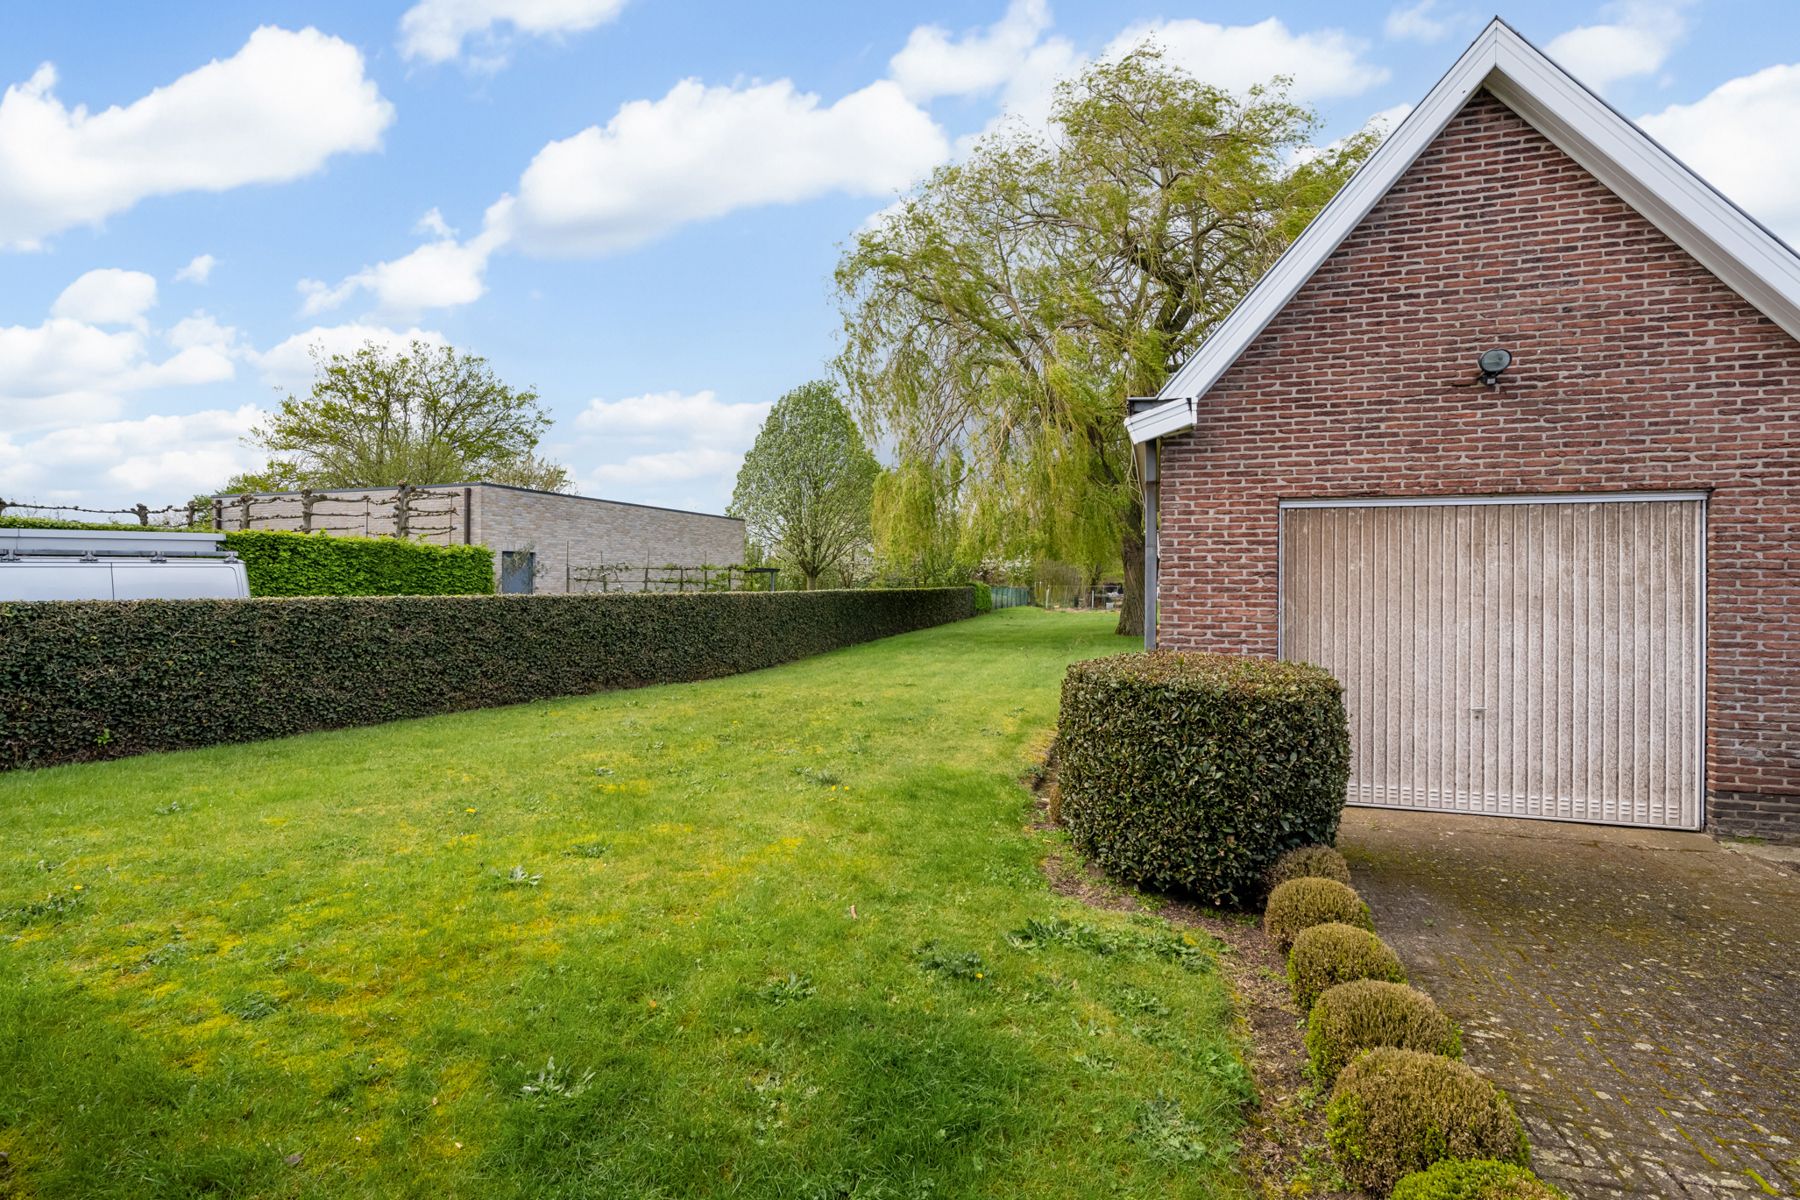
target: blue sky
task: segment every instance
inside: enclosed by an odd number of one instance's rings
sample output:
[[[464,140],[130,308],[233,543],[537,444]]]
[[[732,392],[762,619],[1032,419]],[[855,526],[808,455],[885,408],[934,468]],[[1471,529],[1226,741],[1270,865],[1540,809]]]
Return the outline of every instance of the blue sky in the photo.
[[[1113,2],[700,3],[671,0],[419,0],[415,3],[165,3],[6,5],[0,25],[0,499],[95,505],[178,502],[258,460],[239,440],[259,412],[308,381],[307,347],[425,335],[487,356],[509,383],[536,386],[557,423],[546,445],[589,494],[717,511],[769,402],[824,369],[838,329],[829,276],[842,245],[874,212],[1002,115],[1038,120],[1053,80],[1149,35],[1202,77],[1236,88],[1281,71],[1325,118],[1327,140],[1418,100],[1493,13],[1460,0],[1404,0],[1383,4]],[[1800,7],[1787,0],[1520,1],[1501,14],[1793,243],[1800,236]]]

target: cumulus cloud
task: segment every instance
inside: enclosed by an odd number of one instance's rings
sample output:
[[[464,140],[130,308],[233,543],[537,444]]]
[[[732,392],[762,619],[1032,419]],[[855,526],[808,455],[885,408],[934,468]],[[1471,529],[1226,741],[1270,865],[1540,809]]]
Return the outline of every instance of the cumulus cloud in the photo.
[[[0,428],[20,432],[66,428],[116,418],[130,397],[156,388],[201,386],[233,378],[236,333],[201,312],[179,323],[160,340],[152,335],[147,315],[156,303],[156,280],[141,272],[105,268],[86,272],[63,290],[39,324],[0,326]]]
[[[146,327],[146,312],[156,304],[157,286],[154,277],[142,272],[109,268],[90,270],[70,284],[58,297],[51,309],[52,315],[94,325],[126,325],[141,329]]]
[[[427,309],[456,307],[477,300],[485,291],[485,273],[490,256],[506,240],[504,231],[492,228],[466,242],[458,242],[435,208],[427,216],[435,217],[444,235],[399,258],[366,267],[332,286],[316,279],[304,279],[297,285],[303,297],[302,314],[310,316],[338,307],[357,294],[367,293],[375,300],[375,314],[391,320],[410,320]]]
[[[218,260],[211,254],[203,253],[196,256],[175,272],[174,279],[179,282],[188,282],[198,284],[204,284],[208,282],[211,273]]]
[[[581,491],[605,497],[720,512],[728,502],[741,462],[771,408],[771,402],[728,403],[710,389],[691,393],[671,391],[644,394],[616,400],[593,399],[569,426],[571,437],[548,448],[552,456],[571,465]]]
[[[585,32],[615,18],[625,6],[625,0],[421,0],[401,15],[399,48],[406,59],[438,63],[454,60],[464,53],[464,43],[473,37],[494,41],[503,29],[537,37]],[[490,57],[485,65],[495,65],[497,60]]]
[[[1639,124],[1712,184],[1791,243],[1800,245],[1800,145],[1791,132],[1800,126],[1800,63],[1774,66],[1728,81],[1693,103],[1674,105],[1639,119]]]
[[[1163,46],[1169,59],[1203,81],[1231,91],[1241,91],[1279,75],[1292,76],[1292,96],[1308,101],[1357,95],[1388,81],[1390,70],[1366,60],[1367,43],[1338,30],[1293,33],[1279,19],[1271,17],[1251,25],[1226,26],[1195,19],[1144,21],[1128,27],[1111,42],[1105,56],[1114,58],[1149,40]]]
[[[970,95],[996,90],[1017,76],[1052,22],[1046,0],[1013,0],[1000,20],[989,27],[955,36],[939,25],[915,27],[903,48],[890,59],[890,76],[909,98],[922,101],[948,95]]]
[[[527,251],[545,254],[602,254],[635,247],[687,223],[714,218],[742,208],[804,201],[832,193],[881,196],[907,187],[945,158],[949,148],[942,130],[890,80],[878,81],[828,104],[786,80],[737,86],[709,86],[689,78],[658,99],[628,102],[608,122],[546,145],[523,171],[515,202],[489,210],[490,230],[502,221]]]
[[[1417,0],[1416,3],[1395,8],[1388,13],[1384,23],[1384,33],[1390,38],[1434,42],[1442,40],[1461,20],[1446,14],[1439,8],[1440,0]]]
[[[1692,0],[1616,0],[1601,9],[1605,22],[1571,29],[1551,40],[1545,51],[1562,66],[1592,88],[1604,92],[1619,81],[1658,72],[1689,29],[1684,11]]]
[[[349,354],[371,342],[389,350],[403,350],[415,340],[438,346],[447,343],[441,332],[413,327],[400,331],[383,325],[354,322],[331,326],[315,326],[287,338],[264,351],[250,355],[260,370],[265,382],[280,390],[304,390],[314,377],[314,350],[326,358],[334,354]]]
[[[48,432],[34,438],[0,433],[0,462],[7,480],[7,499],[43,504],[79,504],[90,507],[179,504],[194,494],[218,487],[231,475],[260,465],[261,456],[243,445],[242,439],[264,414],[258,406],[247,404],[235,408],[97,422]]]
[[[235,55],[200,67],[128,104],[91,112],[82,106],[69,107],[55,94],[56,72],[48,63],[0,96],[0,247],[34,248],[47,236],[72,227],[98,223],[148,197],[190,191],[221,191],[248,184],[290,181],[319,170],[333,154],[375,150],[394,110],[365,75],[362,56],[353,45],[310,28],[297,32],[267,26],[257,29]]]

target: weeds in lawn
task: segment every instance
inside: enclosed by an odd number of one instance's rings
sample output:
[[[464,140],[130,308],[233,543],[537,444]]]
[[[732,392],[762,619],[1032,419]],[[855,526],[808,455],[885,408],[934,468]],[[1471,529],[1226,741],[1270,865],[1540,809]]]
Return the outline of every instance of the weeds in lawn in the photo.
[[[0,910],[5,919],[14,924],[27,925],[44,921],[58,921],[78,910],[82,904],[82,885],[76,884],[68,894],[51,892],[44,898]]]
[[[763,985],[757,992],[759,999],[772,1006],[779,1007],[810,998],[817,992],[810,976],[790,974],[785,979],[773,980]]]
[[[1229,1161],[1236,1147],[1229,1143],[1220,1144],[1209,1137],[1205,1125],[1189,1120],[1177,1099],[1160,1095],[1142,1104],[1133,1135],[1152,1157],[1185,1165],[1206,1164],[1217,1166]]]
[[[576,1099],[586,1092],[595,1079],[595,1072],[589,1069],[577,1077],[571,1068],[557,1066],[554,1056],[550,1056],[545,1065],[537,1074],[520,1086],[520,1094],[538,1101],[564,1101]]]
[[[250,991],[223,1007],[226,1013],[245,1021],[258,1021],[274,1014],[280,1007],[280,1001],[269,993],[261,991]]]
[[[973,951],[955,951],[944,948],[933,941],[918,948],[914,957],[921,968],[927,972],[960,981],[985,981],[987,974],[985,964],[981,954]]]

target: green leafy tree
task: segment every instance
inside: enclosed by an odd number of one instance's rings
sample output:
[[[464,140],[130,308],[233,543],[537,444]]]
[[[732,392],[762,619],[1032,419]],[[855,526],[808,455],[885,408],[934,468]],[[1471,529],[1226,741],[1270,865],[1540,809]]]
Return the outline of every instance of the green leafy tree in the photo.
[[[872,488],[880,469],[833,384],[814,381],[788,392],[773,406],[739,472],[728,512],[745,520],[747,538],[771,560],[799,575],[808,590],[830,572],[847,578],[857,552],[868,545],[870,537]]]
[[[889,216],[857,236],[836,270],[846,338],[837,363],[866,430],[896,453],[896,470],[883,483],[877,544],[967,563],[1021,556],[1087,564],[1123,560],[1128,588],[1119,631],[1142,630],[1142,516],[1135,461],[1122,426],[1128,396],[1153,393],[1215,327],[1365,157],[1376,140],[1370,132],[1315,151],[1316,116],[1287,99],[1283,80],[1240,97],[1198,81],[1148,47],[1089,69],[1059,89],[1048,138],[1014,125],[984,138],[963,162],[940,168]]]
[[[535,391],[510,388],[497,378],[484,358],[416,340],[403,351],[368,343],[350,354],[315,355],[315,380],[306,397],[291,396],[245,440],[271,456],[264,470],[238,476],[228,483],[227,491],[440,484],[475,478],[563,492],[571,486],[566,468],[536,456],[538,442],[550,423]]]

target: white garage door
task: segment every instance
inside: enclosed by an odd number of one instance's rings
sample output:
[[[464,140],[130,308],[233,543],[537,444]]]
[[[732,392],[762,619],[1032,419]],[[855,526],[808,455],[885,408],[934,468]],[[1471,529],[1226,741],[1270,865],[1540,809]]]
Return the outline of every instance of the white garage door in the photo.
[[[1350,801],[1355,804],[1678,828],[1699,828],[1703,773],[1704,497],[1697,494],[1414,501],[1295,501],[1282,505],[1282,656],[1325,665],[1345,684],[1353,753]]]

